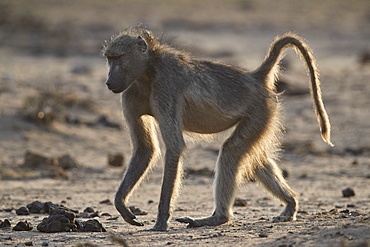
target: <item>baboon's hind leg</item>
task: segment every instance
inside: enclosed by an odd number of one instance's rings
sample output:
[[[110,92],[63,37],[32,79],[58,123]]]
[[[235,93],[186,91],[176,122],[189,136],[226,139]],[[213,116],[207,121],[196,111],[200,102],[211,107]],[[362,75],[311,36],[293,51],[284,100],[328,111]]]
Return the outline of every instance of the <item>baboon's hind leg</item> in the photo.
[[[280,199],[286,206],[282,213],[277,216],[272,218],[272,222],[283,222],[288,221],[295,220],[298,208],[298,202],[297,197],[295,193],[289,186],[286,182],[282,175],[281,171],[278,167],[274,160],[268,159],[264,164],[264,166],[258,167],[255,172],[255,177],[258,181],[264,185],[267,190],[271,192],[274,196]]]
[[[198,219],[194,219],[186,217],[177,219],[177,221],[184,223],[188,223],[188,227],[213,226],[224,224],[233,216],[232,209],[237,188],[242,177],[243,171],[242,166],[249,165],[252,164],[244,164],[246,155],[254,155],[250,153],[255,142],[260,138],[265,126],[263,124],[254,122],[259,120],[255,119],[241,120],[239,124],[231,136],[223,145],[218,158],[216,166],[216,172],[214,185],[215,209],[214,213],[209,217]]]

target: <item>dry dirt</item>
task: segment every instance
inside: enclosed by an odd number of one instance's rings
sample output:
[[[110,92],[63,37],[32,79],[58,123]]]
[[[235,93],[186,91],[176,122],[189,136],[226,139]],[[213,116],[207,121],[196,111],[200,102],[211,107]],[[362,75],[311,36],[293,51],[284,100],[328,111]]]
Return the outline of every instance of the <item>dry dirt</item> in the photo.
[[[34,225],[34,230],[21,232],[6,228],[0,228],[0,246],[42,246],[119,246],[117,239],[123,240],[127,246],[365,246],[370,246],[370,63],[370,2],[366,0],[344,1],[328,0],[280,1],[256,0],[210,1],[148,1],[45,1],[12,1],[0,0],[0,220],[8,219],[13,227],[20,221],[26,220]],[[182,216],[198,217],[210,215],[213,209],[212,180],[211,172],[201,173],[195,170],[213,171],[219,143],[188,142],[188,151],[184,168],[191,171],[183,182],[182,192],[177,201],[168,233],[147,231],[154,225],[159,197],[162,169],[161,161],[131,197],[129,204],[149,213],[137,218],[146,224],[142,227],[131,226],[124,222],[111,203],[125,168],[108,166],[108,153],[123,152],[126,165],[130,157],[130,143],[121,116],[119,97],[105,88],[104,81],[107,72],[104,59],[98,54],[103,41],[123,28],[143,22],[158,35],[191,52],[195,55],[253,69],[261,62],[271,42],[276,35],[293,30],[305,37],[315,53],[321,72],[322,88],[326,107],[331,119],[333,148],[327,147],[320,138],[309,95],[283,95],[286,132],[280,167],[288,172],[288,182],[300,196],[300,210],[296,221],[273,224],[268,220],[284,207],[254,182],[246,182],[237,195],[248,202],[246,207],[234,207],[235,217],[230,223],[221,226],[190,229],[174,220]],[[37,200],[43,202],[50,201],[81,212],[88,206],[101,213],[98,219],[108,232],[78,232],[44,233],[37,231],[36,227],[47,214],[16,215],[15,210]],[[288,52],[286,69],[282,78],[292,87],[306,90],[308,80],[301,62],[292,52]],[[68,154],[78,162],[78,168],[66,169],[54,162],[31,166],[24,159],[28,151],[39,153],[51,159]],[[353,188],[355,196],[343,198],[342,191],[347,188]],[[101,216],[107,212],[112,216]]]

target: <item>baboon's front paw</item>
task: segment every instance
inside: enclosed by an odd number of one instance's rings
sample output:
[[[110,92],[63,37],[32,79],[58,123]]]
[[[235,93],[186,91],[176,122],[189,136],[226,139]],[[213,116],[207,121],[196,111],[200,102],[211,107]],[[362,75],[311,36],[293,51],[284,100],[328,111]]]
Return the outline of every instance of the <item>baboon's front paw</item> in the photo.
[[[187,227],[190,228],[203,226],[201,225],[195,220],[188,217],[184,217],[182,218],[177,218],[176,221],[183,223],[188,224]]]
[[[272,222],[275,223],[282,222],[286,222],[294,220],[293,216],[274,216],[276,217],[272,217]]]

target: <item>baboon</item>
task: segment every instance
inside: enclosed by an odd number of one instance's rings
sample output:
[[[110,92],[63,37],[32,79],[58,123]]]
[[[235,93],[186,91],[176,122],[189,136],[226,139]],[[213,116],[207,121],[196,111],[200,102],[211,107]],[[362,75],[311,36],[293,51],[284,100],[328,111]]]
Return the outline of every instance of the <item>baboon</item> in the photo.
[[[226,223],[232,216],[232,207],[238,185],[247,177],[256,179],[269,191],[286,205],[282,213],[271,220],[274,222],[295,220],[298,208],[298,201],[295,192],[289,187],[276,163],[276,152],[279,147],[279,137],[282,131],[280,105],[275,88],[275,84],[279,71],[279,63],[286,47],[293,47],[302,57],[307,67],[310,78],[310,89],[314,108],[320,127],[323,140],[330,145],[330,123],[322,101],[318,70],[311,50],[300,37],[292,33],[288,33],[276,38],[262,64],[253,72],[216,62],[194,58],[190,55],[159,42],[151,32],[140,26],[126,29],[106,42],[102,51],[107,60],[109,71],[106,83],[108,89],[115,93],[122,93],[122,104],[124,117],[129,129],[133,147],[133,154],[124,177],[115,196],[115,206],[125,221],[133,225],[142,226],[126,206],[129,195],[139,183],[156,160],[160,152],[155,129],[156,120],[166,149],[164,157],[165,163],[157,220],[152,230],[166,231],[181,179],[183,154],[185,147],[183,131],[205,134],[219,133],[232,128],[232,133],[223,144],[220,150],[215,170],[214,187],[215,209],[211,216],[199,219],[180,218],[176,221],[187,223],[189,227],[214,226]]]

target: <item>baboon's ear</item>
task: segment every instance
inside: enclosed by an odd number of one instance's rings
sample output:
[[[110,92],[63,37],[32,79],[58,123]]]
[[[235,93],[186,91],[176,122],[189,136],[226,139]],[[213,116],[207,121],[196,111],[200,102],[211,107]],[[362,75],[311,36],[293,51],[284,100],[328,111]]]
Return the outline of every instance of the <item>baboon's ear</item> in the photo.
[[[145,52],[147,49],[147,44],[144,39],[140,36],[138,36],[137,39],[138,48],[141,52]]]

